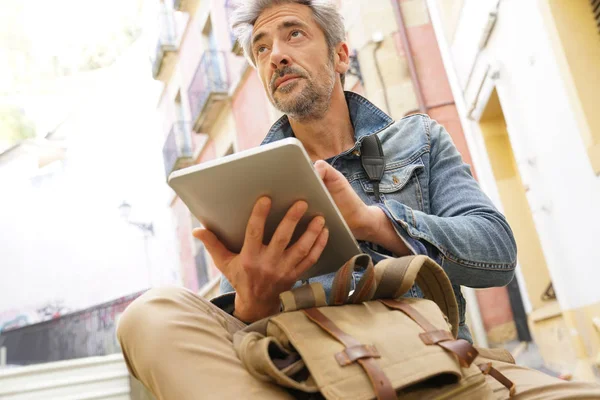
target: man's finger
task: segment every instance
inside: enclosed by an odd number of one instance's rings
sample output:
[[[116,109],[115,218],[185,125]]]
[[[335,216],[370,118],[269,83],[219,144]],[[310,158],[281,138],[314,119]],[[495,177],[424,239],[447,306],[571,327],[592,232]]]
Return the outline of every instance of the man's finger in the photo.
[[[267,254],[270,260],[278,260],[281,256],[288,246],[299,221],[306,212],[308,208],[308,204],[304,201],[298,201],[289,209],[277,228],[268,246]]]
[[[229,251],[221,241],[209,230],[200,228],[197,228],[192,231],[193,236],[202,241],[206,249],[210,254],[218,269],[223,273],[229,261],[235,254]]]
[[[242,252],[245,252],[248,257],[253,258],[259,254],[262,246],[266,221],[271,207],[271,200],[267,197],[261,197],[255,204],[251,215],[247,224]]]
[[[308,255],[296,266],[295,270],[296,280],[304,273],[314,265],[319,259],[322,253],[325,248],[328,241],[329,235],[329,230],[326,228],[322,230],[322,231],[318,237]]]
[[[286,252],[286,262],[293,267],[297,266],[300,262],[308,256],[313,248],[319,236],[325,228],[325,220],[321,215],[312,220],[303,234]]]

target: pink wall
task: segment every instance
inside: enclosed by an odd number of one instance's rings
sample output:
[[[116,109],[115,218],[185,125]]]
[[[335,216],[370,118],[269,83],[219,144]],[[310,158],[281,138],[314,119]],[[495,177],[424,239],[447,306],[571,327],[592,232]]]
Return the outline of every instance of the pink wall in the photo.
[[[200,61],[202,53],[202,36],[199,25],[200,25],[197,17],[191,17],[188,27],[182,42],[179,54],[179,69],[181,76],[181,91],[186,93],[186,106],[187,104],[187,92],[188,88]]]
[[[160,118],[161,129],[163,141],[165,140],[170,130],[175,119],[175,111],[173,103],[169,95],[164,90],[162,96],[160,99],[157,109],[158,114]]]
[[[211,140],[209,140],[204,147],[204,148],[197,161],[197,163],[201,163],[207,161],[213,160],[216,156],[216,148],[214,142]],[[207,257],[208,265],[210,270],[208,271],[210,279],[220,275],[220,271],[215,267],[214,263],[210,257]]]
[[[198,290],[198,284],[195,261],[195,250],[192,246],[193,243],[191,235],[192,229],[192,222],[190,217],[190,213],[184,203],[177,197],[172,207],[177,223],[177,236],[179,244],[179,254],[182,268],[181,272],[184,286],[194,291]]]
[[[237,129],[238,142],[239,151],[258,146],[269,131],[271,125],[268,110],[268,105],[262,84],[255,70],[252,70],[233,100],[232,107]]]

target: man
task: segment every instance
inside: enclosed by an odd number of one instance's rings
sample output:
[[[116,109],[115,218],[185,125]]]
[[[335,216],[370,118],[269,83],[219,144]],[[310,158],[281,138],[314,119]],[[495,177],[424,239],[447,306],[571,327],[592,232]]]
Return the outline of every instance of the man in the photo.
[[[427,254],[445,269],[453,283],[460,310],[459,337],[472,341],[464,319],[465,305],[459,286],[484,287],[505,285],[512,279],[516,262],[516,247],[509,225],[481,191],[444,128],[424,115],[410,116],[396,122],[361,96],[343,91],[344,74],[349,69],[349,54],[342,19],[334,6],[325,1],[291,0],[245,0],[232,17],[233,25],[248,58],[257,69],[270,101],[287,115],[274,124],[263,143],[294,136],[302,142],[325,184],[363,250],[371,255],[375,262],[387,256]],[[194,236],[203,242],[223,276],[221,288],[226,294],[211,303],[184,289],[156,289],[149,291],[133,303],[121,318],[118,334],[129,369],[160,399],[233,398],[292,398],[289,393],[277,386],[256,380],[244,369],[233,348],[231,335],[249,323],[276,313],[279,309],[279,294],[297,284],[297,278],[318,259],[328,240],[327,222],[320,217],[315,218],[297,242],[288,246],[297,223],[308,207],[303,201],[293,205],[281,222],[269,244],[263,244],[263,231],[271,200],[263,197],[255,205],[247,225],[245,242],[239,255],[229,251],[213,233],[202,229],[194,231]],[[377,192],[366,177],[360,162],[361,141],[368,135],[379,135],[387,167]],[[330,290],[332,275],[314,278]],[[421,296],[418,287],[413,287],[408,295]]]

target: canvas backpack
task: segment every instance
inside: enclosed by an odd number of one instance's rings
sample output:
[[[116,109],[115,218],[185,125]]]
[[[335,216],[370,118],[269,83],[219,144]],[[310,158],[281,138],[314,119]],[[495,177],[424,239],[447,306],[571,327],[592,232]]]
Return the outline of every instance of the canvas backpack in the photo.
[[[374,266],[368,255],[362,254],[351,259],[336,274],[328,300],[320,283],[311,283],[281,294],[281,313],[257,322],[234,334],[234,346],[241,361],[254,377],[292,389],[296,393],[313,394],[311,398],[368,400],[366,399],[487,399],[495,397],[485,375],[491,375],[514,394],[514,384],[488,363],[479,365],[473,362],[478,355],[478,350],[467,341],[457,338],[458,324],[458,308],[449,279],[442,268],[427,256],[413,256],[385,259]],[[426,298],[406,298],[402,297],[416,282]],[[363,271],[363,275],[350,294],[353,271]]]

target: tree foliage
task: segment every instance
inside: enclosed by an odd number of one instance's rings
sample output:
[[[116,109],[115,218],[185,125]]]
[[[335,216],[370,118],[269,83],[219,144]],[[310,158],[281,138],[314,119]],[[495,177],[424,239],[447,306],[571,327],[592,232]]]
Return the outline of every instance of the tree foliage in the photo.
[[[12,144],[17,143],[25,139],[35,137],[35,127],[32,121],[28,119],[23,110],[13,106],[8,105],[0,105],[0,140]]]

